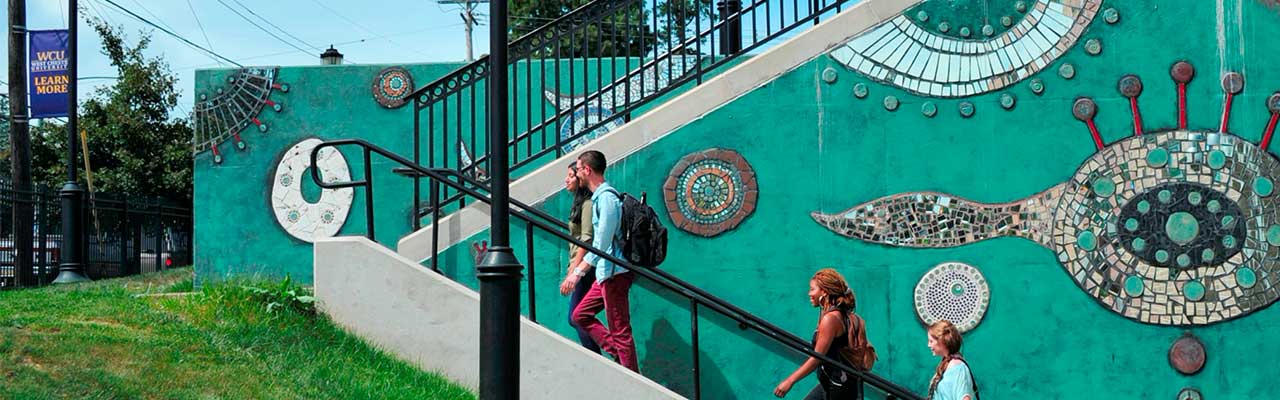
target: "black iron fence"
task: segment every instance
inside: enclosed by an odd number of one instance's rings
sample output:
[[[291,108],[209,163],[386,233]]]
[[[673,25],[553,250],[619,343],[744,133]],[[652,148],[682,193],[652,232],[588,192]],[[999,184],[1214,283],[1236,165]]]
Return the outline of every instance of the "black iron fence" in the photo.
[[[512,176],[518,176],[523,169],[555,158],[644,112],[675,91],[697,85],[720,72],[744,54],[782,40],[785,35],[841,10],[846,0],[594,0],[511,41],[507,65],[510,132],[506,132]],[[482,184],[472,189],[487,191],[490,156],[486,143],[489,58],[485,56],[413,92],[411,96],[415,104],[413,162],[433,168],[452,168]],[[442,204],[466,205],[467,196],[451,187],[443,187]],[[415,186],[414,198],[421,218],[432,211],[422,200],[421,188]]]
[[[81,252],[86,255],[85,275],[92,279],[112,278],[160,271],[170,267],[190,265],[192,260],[192,213],[190,207],[160,198],[133,197],[106,193],[97,193],[84,199],[85,248]],[[63,251],[60,196],[57,188],[39,187],[31,191],[16,190],[9,182],[0,181],[0,289],[41,286],[50,283],[56,278]],[[31,214],[30,228],[15,226],[15,217],[19,213]]]

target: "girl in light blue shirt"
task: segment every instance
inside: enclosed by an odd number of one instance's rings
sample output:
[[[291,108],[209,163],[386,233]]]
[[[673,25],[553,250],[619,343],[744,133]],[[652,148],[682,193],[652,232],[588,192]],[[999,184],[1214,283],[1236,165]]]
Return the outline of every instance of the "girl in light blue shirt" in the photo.
[[[928,345],[933,354],[942,358],[931,380],[928,399],[933,400],[978,400],[976,385],[967,363],[960,353],[962,342],[961,334],[951,322],[945,320],[941,320],[930,325],[928,329]]]

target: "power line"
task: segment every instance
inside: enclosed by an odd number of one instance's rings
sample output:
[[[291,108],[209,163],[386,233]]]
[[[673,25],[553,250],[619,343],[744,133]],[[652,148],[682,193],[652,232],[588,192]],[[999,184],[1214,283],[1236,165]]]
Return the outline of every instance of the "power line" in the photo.
[[[247,22],[281,42],[286,44],[302,53],[310,55],[311,53],[291,42],[285,40],[279,36],[264,28],[222,0],[216,0],[221,4],[228,9]]]
[[[410,31],[370,37],[332,44],[335,46],[341,46],[362,43],[372,40],[377,40],[392,37],[410,35],[428,31],[443,30],[457,27],[463,25],[463,23],[456,23],[448,25],[438,26]],[[240,61],[246,61],[294,53],[295,49],[286,51],[276,52],[245,57],[240,57]],[[192,65],[175,68],[174,71],[182,71],[210,66],[219,65],[218,63],[208,63],[204,64]]]
[[[137,0],[131,0],[137,5],[146,13],[157,21],[162,25],[171,30],[176,30],[172,26],[168,24],[161,18],[157,15],[151,11]]]
[[[239,67],[243,68],[244,66],[213,51],[200,46],[181,36],[150,21],[126,8],[119,5],[112,0],[102,0],[136,19],[161,31],[183,42],[189,46],[204,52],[209,56],[219,58]]]
[[[197,23],[197,27],[198,26],[206,42],[206,44],[210,49],[214,49],[207,35],[207,33],[200,20],[190,0],[186,0],[193,17]],[[220,65],[224,65],[219,59],[218,64]]]
[[[319,47],[314,45],[294,35],[255,12],[247,6],[242,3],[238,0],[231,0],[233,1],[251,14],[257,17],[264,22],[297,41],[317,51],[324,51]]]
[[[319,0],[311,0],[313,2],[352,25],[370,34],[379,35],[379,33],[373,31],[349,18],[345,15],[336,11],[323,3]],[[396,46],[403,48],[407,48],[407,47],[393,40],[388,39],[389,42]]]

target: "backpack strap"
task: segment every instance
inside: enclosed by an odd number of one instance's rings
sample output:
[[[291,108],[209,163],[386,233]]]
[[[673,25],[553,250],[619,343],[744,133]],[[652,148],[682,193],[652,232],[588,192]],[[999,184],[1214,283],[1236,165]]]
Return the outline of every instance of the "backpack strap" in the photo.
[[[975,375],[973,370],[967,362],[963,357],[956,357],[954,356],[950,359],[960,361],[965,365],[968,370],[970,374],[971,384],[974,394],[974,400],[980,400],[979,390],[977,385]]]
[[[621,225],[622,221],[622,217],[623,199],[618,191],[611,186],[603,190],[607,193],[612,193],[619,203],[619,225],[612,240],[612,246],[618,246],[619,239],[622,234],[622,229]],[[613,265],[610,271],[610,276],[616,272],[617,267],[617,263],[611,263]]]

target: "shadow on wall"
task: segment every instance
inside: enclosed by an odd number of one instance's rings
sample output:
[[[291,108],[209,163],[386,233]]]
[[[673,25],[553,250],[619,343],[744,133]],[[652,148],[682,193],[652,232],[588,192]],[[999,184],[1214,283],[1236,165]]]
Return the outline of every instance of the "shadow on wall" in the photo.
[[[687,298],[648,280],[641,280],[636,283],[648,295],[659,297],[668,304],[661,311],[650,309],[641,311],[644,316],[655,316],[649,327],[648,338],[642,344],[644,357],[640,361],[641,372],[647,377],[688,398],[694,398],[695,385],[692,360],[693,350],[690,337],[689,302]],[[735,355],[726,357],[725,348],[748,348],[746,356],[750,359],[760,360],[781,358],[798,360],[796,364],[804,358],[755,332],[745,330],[736,322],[704,306],[699,306],[699,348],[698,355],[702,398],[742,398],[743,387],[734,388],[719,364],[744,362],[742,350],[736,351]],[[637,299],[633,298],[633,314],[637,311],[635,304]]]
[[[673,391],[689,398],[694,398],[694,375],[692,371],[692,345],[676,331],[675,327],[667,319],[658,319],[652,322],[650,338],[646,343],[646,356],[640,363],[644,375]],[[731,398],[729,383],[719,367],[710,362],[704,351],[700,351],[699,355],[702,392],[703,398]]]

